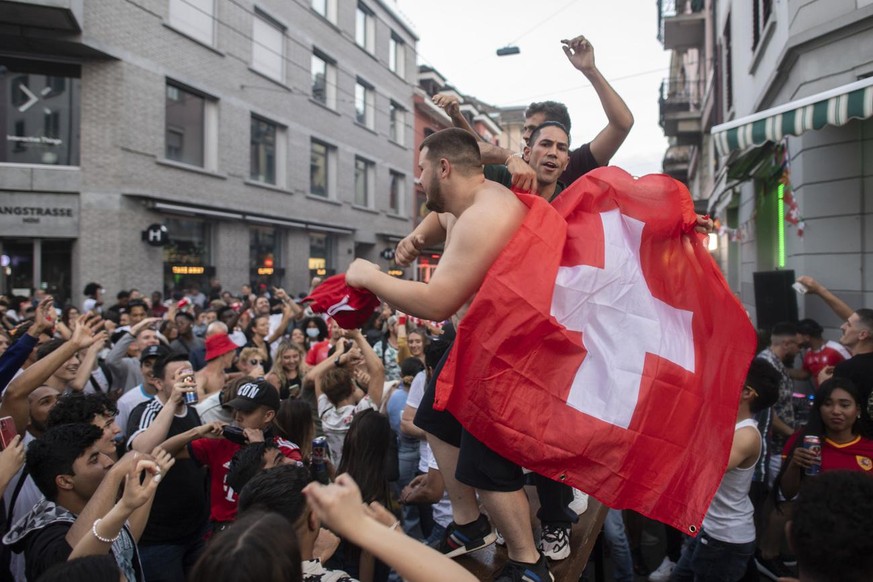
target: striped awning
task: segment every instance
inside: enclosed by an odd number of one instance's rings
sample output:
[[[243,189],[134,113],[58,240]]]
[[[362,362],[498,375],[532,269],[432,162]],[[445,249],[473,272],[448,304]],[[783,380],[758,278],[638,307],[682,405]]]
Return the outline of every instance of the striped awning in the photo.
[[[873,77],[821,93],[776,107],[739,119],[713,127],[712,134],[719,155],[725,155],[734,150],[758,146],[770,141],[780,141],[784,136],[792,135],[798,136],[810,129],[819,130],[827,125],[842,126],[852,119],[865,119],[873,116]]]

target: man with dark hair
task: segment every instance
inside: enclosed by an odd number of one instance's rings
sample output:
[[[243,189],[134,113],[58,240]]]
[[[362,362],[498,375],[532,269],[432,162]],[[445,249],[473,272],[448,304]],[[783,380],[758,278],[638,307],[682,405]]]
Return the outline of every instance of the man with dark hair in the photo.
[[[693,582],[718,572],[722,580],[741,580],[748,564],[754,554],[756,535],[753,506],[749,493],[756,463],[762,451],[762,436],[753,415],[773,405],[777,401],[781,374],[763,359],[755,359],[751,363],[741,394],[733,439],[725,474],[704,518],[701,532],[686,547],[670,578],[674,582]]]
[[[873,568],[873,536],[869,535],[873,527],[873,478],[863,472],[832,471],[804,481],[793,509],[791,520],[786,528],[790,546],[797,557],[799,573],[799,582],[869,582]]]
[[[137,322],[132,324],[130,328],[117,340],[105,359],[113,378],[112,388],[122,393],[126,393],[134,387],[143,383],[143,378],[140,368],[141,363],[139,357],[147,347],[159,345],[160,341],[154,326],[161,320],[157,318],[142,318]]]
[[[239,449],[233,456],[230,462],[227,474],[226,482],[234,491],[241,491],[252,478],[261,472],[283,464],[293,464],[273,442],[253,442]]]
[[[810,379],[816,389],[820,384],[818,376],[823,369],[834,366],[851,357],[851,355],[844,346],[834,341],[823,339],[823,328],[817,321],[807,318],[798,322],[797,329],[801,339],[801,347],[806,349],[803,355],[802,368],[789,370],[795,380],[805,380]]]
[[[145,347],[139,358],[140,372],[143,378],[143,382],[129,390],[120,397],[116,403],[118,411],[117,422],[126,440],[129,417],[133,409],[141,403],[152,400],[157,392],[152,382],[153,378],[152,370],[157,361],[167,357],[170,353],[170,349],[161,344]]]
[[[439,266],[428,283],[399,280],[379,271],[378,266],[357,258],[345,274],[349,286],[366,288],[401,311],[423,319],[442,321],[457,313],[474,295],[497,256],[512,239],[528,212],[521,200],[502,185],[485,179],[478,157],[478,144],[472,135],[461,129],[451,128],[429,135],[420,146],[419,165],[428,208],[444,213],[438,217],[441,229],[423,246],[446,241],[446,247]],[[419,408],[416,424],[429,433],[428,440],[441,466],[457,466],[456,481],[444,475],[455,513],[455,522],[448,528],[446,544],[455,546],[447,554],[460,555],[493,542],[495,537],[487,518],[480,514],[475,499],[469,497],[469,487],[475,488],[494,522],[506,541],[509,560],[501,574],[502,578],[522,577],[550,579],[547,560],[537,549],[533,537],[526,494],[523,489],[524,479],[521,468],[495,453],[465,431],[450,413],[432,411],[432,399]],[[456,487],[458,481],[466,486],[462,489]],[[427,389],[433,397],[433,386]]]
[[[277,513],[286,519],[295,529],[300,547],[304,579],[313,581],[322,580],[329,580],[333,582],[356,582],[343,571],[324,569],[320,559],[314,555],[316,541],[322,531],[320,521],[308,505],[302,491],[312,481],[309,471],[301,466],[283,465],[260,472],[254,476],[242,489],[239,496],[239,507],[240,517],[250,512],[265,511]]]
[[[79,423],[56,426],[28,446],[26,464],[27,470],[45,498],[15,524],[2,541],[16,552],[25,554],[25,574],[28,580],[38,580],[43,572],[55,564],[66,560],[83,537],[93,535],[99,539],[100,521],[114,505],[119,489],[136,461],[132,455],[117,464],[99,450],[102,431],[92,425]],[[111,550],[122,572],[128,580],[143,580],[136,544],[145,524],[151,504],[147,502],[132,513],[116,539],[112,540]]]
[[[193,352],[200,350],[205,350],[205,343],[203,339],[196,336],[193,332],[193,327],[195,322],[195,318],[193,314],[187,311],[180,311],[176,313],[175,321],[178,331],[178,337],[170,343],[170,347],[173,351],[184,354],[188,356]],[[194,367],[196,371],[200,367]]]
[[[50,413],[47,424],[49,428],[69,424],[90,424],[99,428],[102,432],[100,443],[100,451],[114,461],[119,458],[117,447],[117,437],[122,433],[115,420],[117,413],[117,408],[109,397],[101,393],[90,394],[70,393],[60,397]]]
[[[145,578],[151,582],[169,581],[184,582],[187,573],[196,561],[203,549],[209,510],[206,478],[199,466],[191,459],[178,459],[173,469],[157,492],[153,508],[141,540],[140,547]],[[132,411],[128,423],[128,448],[142,452],[149,452],[169,437],[181,434],[200,425],[200,419],[193,407],[185,405],[184,393],[195,391],[193,372],[185,354],[172,354],[155,363],[150,381],[156,392],[155,398],[140,404]]]
[[[102,313],[102,307],[103,303],[102,298],[104,291],[101,285],[95,282],[90,282],[84,287],[83,292],[85,299],[82,306],[82,313],[85,314],[92,312],[99,314]]]

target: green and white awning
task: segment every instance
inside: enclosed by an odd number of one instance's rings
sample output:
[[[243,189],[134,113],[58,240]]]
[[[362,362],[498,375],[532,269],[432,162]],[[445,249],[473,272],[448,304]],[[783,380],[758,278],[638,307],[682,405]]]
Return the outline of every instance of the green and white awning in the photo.
[[[725,155],[734,150],[763,145],[769,141],[779,142],[784,136],[791,135],[798,136],[810,129],[819,130],[827,125],[842,126],[852,119],[865,119],[873,116],[873,77],[821,93],[776,107],[739,119],[713,127],[712,134],[719,155]]]

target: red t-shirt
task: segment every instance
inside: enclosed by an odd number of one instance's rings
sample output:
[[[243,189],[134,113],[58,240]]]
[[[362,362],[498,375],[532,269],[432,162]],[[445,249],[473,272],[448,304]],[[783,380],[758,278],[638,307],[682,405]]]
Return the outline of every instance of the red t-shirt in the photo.
[[[827,366],[833,366],[849,358],[851,356],[844,347],[837,343],[832,341],[827,341],[817,352],[811,349],[806,352],[803,357],[803,368],[808,371],[811,375],[814,385],[818,388],[818,382],[817,378],[820,371]]]
[[[310,366],[314,366],[326,359],[328,357],[328,353],[331,347],[329,340],[325,340],[312,345],[307,354],[305,360],[306,364]]]
[[[873,472],[873,440],[858,436],[849,442],[844,444],[836,443],[826,438],[822,438],[821,471],[845,470],[867,472]],[[800,433],[798,432],[790,437],[783,450],[782,456],[785,462]]]
[[[228,522],[234,520],[237,512],[238,493],[226,484],[226,480],[230,462],[234,454],[240,449],[241,445],[222,438],[201,438],[191,442],[188,447],[190,456],[197,462],[207,467],[210,472],[210,490],[211,504],[210,519],[217,522]],[[276,447],[282,452],[284,456],[295,461],[302,462],[302,456],[297,445],[279,437],[274,437],[273,441]]]

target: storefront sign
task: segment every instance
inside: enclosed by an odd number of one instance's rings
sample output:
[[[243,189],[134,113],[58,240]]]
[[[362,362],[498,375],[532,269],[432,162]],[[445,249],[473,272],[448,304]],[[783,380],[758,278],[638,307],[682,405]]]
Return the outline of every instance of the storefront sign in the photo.
[[[171,270],[174,275],[203,275],[206,271],[206,267],[202,266],[184,265],[172,265]]]
[[[18,236],[31,238],[77,238],[79,233],[79,196],[74,194],[5,193],[0,193],[0,231],[5,236]]]
[[[142,240],[146,242],[151,246],[162,247],[169,243],[169,233],[166,226],[159,224],[152,224],[141,234]]]

